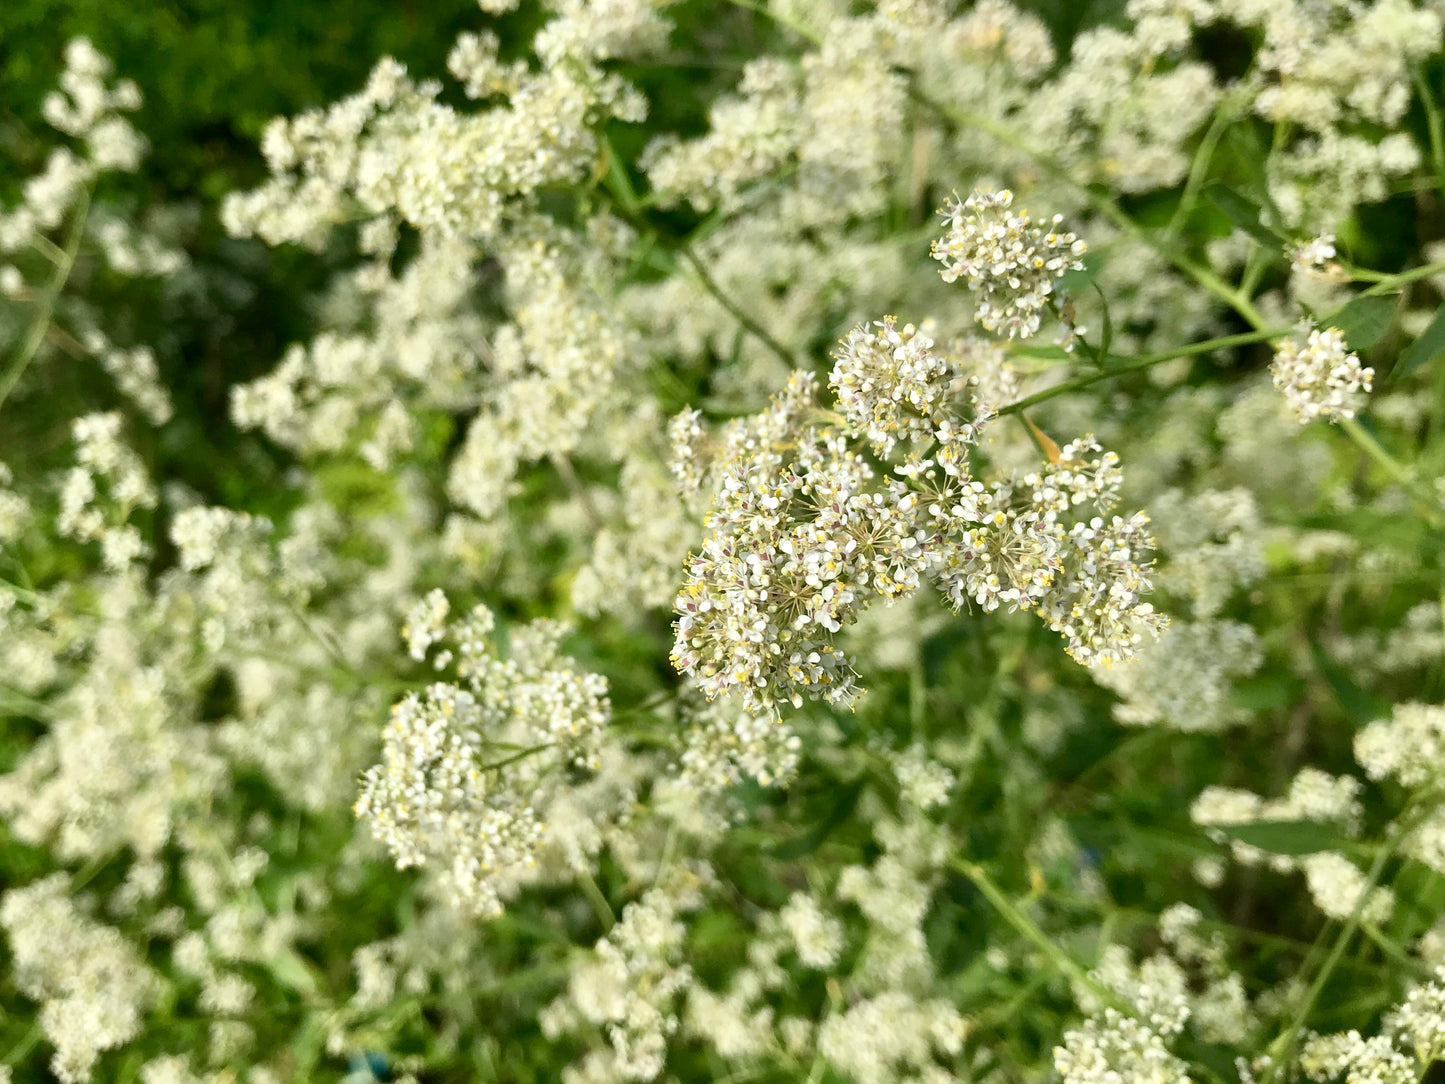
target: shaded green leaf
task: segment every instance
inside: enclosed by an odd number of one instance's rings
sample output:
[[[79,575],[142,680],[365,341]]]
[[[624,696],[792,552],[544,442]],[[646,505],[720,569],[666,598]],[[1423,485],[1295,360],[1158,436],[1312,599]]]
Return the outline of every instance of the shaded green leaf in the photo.
[[[1402,378],[1419,367],[1433,360],[1445,351],[1445,305],[1441,305],[1430,323],[1416,340],[1402,352],[1391,374],[1391,379]]]
[[[1213,826],[1220,832],[1230,838],[1273,854],[1284,855],[1304,855],[1337,848],[1342,841],[1336,826],[1312,821],[1299,821],[1279,822],[1262,821],[1249,824]]]
[[[772,857],[782,860],[790,860],[804,857],[816,851],[829,836],[852,815],[862,791],[862,783],[856,783],[842,788],[830,813],[811,830],[779,843],[772,848]]]
[[[1367,350],[1379,340],[1392,321],[1399,294],[1361,294],[1320,321],[1322,326],[1335,327],[1342,331],[1346,342],[1350,349],[1358,352]]]
[[[1204,191],[1205,197],[1227,216],[1234,225],[1266,247],[1280,249],[1288,243],[1288,239],[1264,223],[1259,206],[1227,185],[1216,182],[1207,186]]]
[[[1390,714],[1391,702],[1368,692],[1353,680],[1345,669],[1336,663],[1320,645],[1314,643],[1311,647],[1316,666],[1332,690],[1339,705],[1348,719],[1358,727]]]
[[[1301,698],[1305,690],[1305,684],[1294,675],[1278,673],[1264,673],[1239,682],[1231,689],[1230,702],[1250,712],[1260,712],[1274,710],[1296,702]]]

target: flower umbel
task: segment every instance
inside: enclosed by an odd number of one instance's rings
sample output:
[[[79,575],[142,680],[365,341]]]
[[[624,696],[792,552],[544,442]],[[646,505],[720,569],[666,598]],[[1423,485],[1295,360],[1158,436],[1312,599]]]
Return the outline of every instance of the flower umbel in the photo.
[[[1026,338],[1038,332],[1042,311],[1047,307],[1057,280],[1070,270],[1081,270],[1086,243],[1070,232],[1059,232],[1063,216],[1055,215],[1046,227],[1035,224],[1026,210],[1012,211],[1013,193],[1007,189],[996,191],[978,189],[963,202],[952,198],[940,213],[949,221],[944,237],[932,243],[932,256],[944,265],[939,274],[949,283],[962,277],[977,298],[975,318],[985,329],[1014,338]]]
[[[1291,410],[1303,425],[1322,416],[1332,422],[1352,418],[1362,402],[1363,394],[1371,391],[1374,369],[1361,365],[1359,357],[1347,348],[1342,330],[1332,327],[1324,329],[1310,328],[1304,345],[1290,339],[1280,345],[1271,366],[1275,386],[1282,391]]]

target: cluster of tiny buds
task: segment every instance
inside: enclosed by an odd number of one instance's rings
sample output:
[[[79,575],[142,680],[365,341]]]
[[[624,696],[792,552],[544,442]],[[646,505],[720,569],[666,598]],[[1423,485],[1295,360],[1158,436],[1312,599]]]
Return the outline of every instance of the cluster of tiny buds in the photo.
[[[491,642],[496,617],[483,605],[449,623],[450,603],[436,590],[412,607],[403,630],[412,657],[423,660],[434,643],[451,643],[433,661],[437,670],[455,663],[459,683],[437,682],[395,704],[384,732],[381,762],[365,771],[355,811],[393,855],[399,867],[436,866],[456,903],[475,915],[493,917],[502,913],[504,902],[530,874],[546,832],[544,812],[565,768],[596,769],[600,742],[611,715],[605,678],[581,671],[559,650],[564,628],[543,620],[510,630],[510,653],[502,659]]]
[[[841,342],[829,380],[837,403],[852,428],[865,434],[879,456],[887,456],[898,442],[921,442],[938,438],[940,432],[949,433],[950,396],[960,375],[955,363],[934,351],[935,340],[910,323],[900,328],[892,315],[856,328]],[[971,439],[971,431],[954,439]]]
[[[817,423],[828,411],[798,411],[797,396],[808,382],[795,380],[753,424],[759,439],[735,437],[706,523],[712,532],[689,562],[675,608],[678,615],[672,661],[709,696],[737,695],[748,712],[769,712],[814,698],[847,707],[859,691],[853,665],[833,639],[875,600],[892,603],[932,579],[956,609],[1029,609],[1067,639],[1069,654],[1088,667],[1128,660],[1144,637],[1157,635],[1165,622],[1142,597],[1150,590],[1148,517],[1103,516],[1116,502],[1122,478],[1117,457],[1090,438],[1068,444],[1044,470],[986,484],[971,477],[967,452],[976,439],[981,415],[958,417],[954,393],[970,387],[953,364],[933,352],[933,341],[913,326],[887,319],[856,329],[840,346],[832,376],[841,427]],[[673,424],[683,483],[704,477],[694,450],[706,439],[696,412],[687,412]],[[879,482],[869,461],[849,444],[861,435],[881,458],[905,447],[893,477]]]
[[[1280,344],[1270,367],[1275,386],[1284,394],[1287,405],[1302,425],[1322,416],[1332,422],[1355,417],[1364,395],[1372,389],[1374,370],[1361,364],[1359,357],[1348,349],[1341,329],[1331,328],[1309,328],[1304,344],[1292,339]]]
[[[986,329],[1013,338],[1028,338],[1039,331],[1042,311],[1049,305],[1057,280],[1071,270],[1082,270],[1086,244],[1073,233],[1059,231],[1063,216],[1055,215],[1046,228],[1034,223],[1026,210],[1012,211],[1013,193],[1007,189],[996,191],[978,189],[963,202],[952,198],[940,213],[949,221],[944,237],[932,243],[932,256],[944,265],[940,273],[947,283],[963,278],[976,297],[975,319]]]
[[[1337,261],[1336,237],[1332,234],[1322,234],[1292,247],[1288,251],[1293,268],[1310,277],[1332,282],[1347,282],[1350,276]]]

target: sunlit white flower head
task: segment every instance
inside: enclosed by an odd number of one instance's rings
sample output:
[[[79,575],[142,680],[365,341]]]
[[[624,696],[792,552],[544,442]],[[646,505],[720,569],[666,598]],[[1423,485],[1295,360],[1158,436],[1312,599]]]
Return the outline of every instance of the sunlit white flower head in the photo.
[[[963,278],[977,299],[975,317],[984,328],[1014,338],[1027,338],[1039,330],[1041,315],[1055,289],[1055,282],[1070,270],[1081,270],[1086,244],[1073,233],[1058,231],[1063,217],[1057,214],[1046,226],[1036,225],[1026,210],[1012,211],[1013,193],[1007,189],[996,191],[979,189],[962,202],[952,198],[941,212],[949,222],[944,236],[932,244],[932,256],[944,265],[940,273],[947,283]]]
[[[938,425],[946,419],[950,390],[957,372],[953,362],[933,351],[934,340],[910,323],[900,328],[893,316],[885,316],[883,320],[860,326],[851,331],[834,354],[835,364],[829,379],[839,407],[852,427],[864,433],[880,456],[888,454],[897,443],[931,440]]]
[[[1353,417],[1362,404],[1363,394],[1371,391],[1374,369],[1361,365],[1360,358],[1346,347],[1342,330],[1331,328],[1309,330],[1305,344],[1289,339],[1280,345],[1271,366],[1275,386],[1284,393],[1288,405],[1302,425],[1322,416],[1333,422]]]

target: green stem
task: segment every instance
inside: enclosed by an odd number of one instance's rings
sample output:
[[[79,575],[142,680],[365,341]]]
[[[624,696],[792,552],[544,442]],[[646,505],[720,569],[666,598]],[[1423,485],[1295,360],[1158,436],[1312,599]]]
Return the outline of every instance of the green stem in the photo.
[[[82,188],[73,215],[65,246],[57,261],[56,272],[40,297],[37,308],[19,354],[0,380],[0,404],[1,408],[33,360],[45,338],[59,298],[69,278],[82,241],[89,208],[89,191]]]
[[[1140,370],[1175,359],[1283,337],[1291,332],[1292,328],[1264,327],[1259,330],[1207,340],[1166,351],[1127,359],[1100,371],[1092,372],[1041,391],[1000,409],[998,413],[1002,415],[1018,413],[1039,403],[1086,387],[1121,374]]]
[[[560,452],[552,452],[548,458],[564,481],[569,491],[578,502],[594,533],[599,533],[607,527],[605,521],[577,474],[569,458]]]
[[[1271,1065],[1263,1080],[1263,1084],[1274,1084],[1286,1070],[1307,1021],[1325,986],[1357,930],[1362,926],[1364,911],[1369,898],[1383,876],[1384,868],[1408,836],[1434,810],[1434,802],[1399,820],[1368,871],[1355,906],[1339,932],[1329,953],[1288,1026],[1270,1045]]]
[[[554,747],[552,743],[545,743],[523,749],[498,761],[480,766],[478,770],[482,772],[495,771],[527,758],[537,753]]]
[[[1418,482],[1411,471],[1390,453],[1354,418],[1343,418],[1339,423],[1341,429],[1353,440],[1355,444],[1425,506],[1425,516],[1432,526],[1440,526],[1442,521],[1440,512],[1434,496]]]
[[[1366,937],[1378,947],[1395,965],[1415,974],[1421,980],[1433,977],[1434,970],[1411,956],[1388,938],[1382,931],[1372,924],[1364,923],[1361,928]]]
[[[580,883],[584,894],[587,898],[605,932],[610,930],[616,923],[616,917],[610,905],[590,871],[583,869],[580,874]]]
[[[1394,292],[1399,288],[1424,278],[1439,274],[1445,273],[1445,261],[1438,261],[1396,273],[1384,275],[1374,280],[1374,284],[1354,296],[1372,296]],[[1374,273],[1358,269],[1351,268],[1349,273],[1359,278],[1371,278]]]
[[[42,1036],[43,1032],[40,1024],[36,1021],[22,1038],[0,1061],[0,1065],[12,1067],[18,1064],[38,1042]]]
[[[792,18],[772,9],[765,4],[749,0],[727,0],[734,6],[760,14],[795,32],[815,45],[822,45],[823,41],[822,36],[800,21]]]
[[[1086,969],[1049,938],[1046,933],[1010,900],[979,865],[962,859],[954,859],[949,867],[969,879],[1008,924],[1040,950],[1056,968],[1072,981],[1086,988],[1104,1003],[1130,1015],[1136,1011],[1113,992],[1093,979]]]
[[[712,276],[705,263],[685,241],[676,250],[692,267],[702,284],[721,306],[735,318],[741,326],[758,339],[791,369],[797,367],[797,360],[790,351],[728,295]]]
[[[1236,120],[1237,104],[1230,101],[1216,111],[1207,130],[1195,152],[1179,205],[1163,232],[1166,239],[1174,242],[1196,206],[1217,146],[1225,131]]]
[[[1422,70],[1416,68],[1412,73],[1426,116],[1435,185],[1439,188],[1441,195],[1445,197],[1445,123],[1438,103]]]

